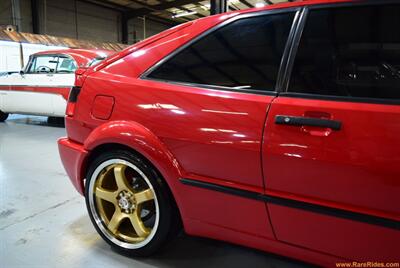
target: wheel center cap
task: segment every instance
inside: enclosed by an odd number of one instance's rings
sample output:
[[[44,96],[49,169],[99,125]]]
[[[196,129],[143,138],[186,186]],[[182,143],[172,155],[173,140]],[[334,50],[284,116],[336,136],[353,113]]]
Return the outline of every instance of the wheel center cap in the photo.
[[[135,204],[134,200],[133,195],[132,193],[125,191],[121,191],[123,192],[120,192],[117,198],[118,204],[119,207],[126,213],[132,213],[135,208]]]
[[[131,204],[130,200],[125,197],[121,197],[118,202],[119,205],[122,209],[127,210],[125,209],[130,209],[132,208],[132,204]]]

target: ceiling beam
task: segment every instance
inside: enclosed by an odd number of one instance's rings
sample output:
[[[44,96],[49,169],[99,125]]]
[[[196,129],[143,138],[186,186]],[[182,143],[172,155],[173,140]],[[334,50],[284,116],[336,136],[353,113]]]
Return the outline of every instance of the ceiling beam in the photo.
[[[186,8],[182,6],[178,7],[176,7],[177,9],[186,11],[187,12],[191,12],[196,10],[193,10]],[[205,17],[205,15],[198,13],[197,14],[193,14],[193,16],[201,17]],[[165,0],[157,0],[160,2],[165,3],[169,3]],[[195,6],[195,8],[198,8],[198,6]]]
[[[149,16],[148,14],[152,13],[152,12],[159,11],[164,12],[171,16],[176,15],[175,14],[167,10],[155,10],[154,7],[156,5],[150,5],[141,1],[137,0],[128,0],[131,2],[137,4],[141,6],[140,8],[131,8],[131,11],[134,12],[138,10],[146,9],[151,10],[151,12],[147,14],[148,15],[140,15],[143,16]],[[176,19],[170,19],[173,21],[180,23],[189,21],[191,19],[189,19],[185,17],[181,17]],[[170,2],[164,1],[157,0],[160,2],[168,3]],[[141,16],[137,16],[135,17],[139,17]],[[156,17],[160,17],[162,16],[158,16]]]
[[[240,0],[238,1],[245,5],[249,8],[253,8],[254,6],[247,1],[245,0]]]
[[[175,26],[181,24],[178,22],[173,20],[167,19],[162,17],[149,14],[150,15],[146,15],[146,19],[151,21],[156,22],[169,26]]]
[[[91,4],[102,7],[106,8],[123,13],[125,15],[132,11],[135,11],[136,9],[111,3],[110,2],[106,2],[99,0],[77,0],[80,2]],[[171,19],[169,19],[157,16],[151,15],[146,16],[149,20],[157,22],[163,24],[167,26],[174,26],[179,24],[179,23]],[[129,17],[126,18],[129,19]]]
[[[149,5],[143,4],[139,2],[141,4],[146,7],[141,8],[133,10],[128,12],[128,17],[130,18],[147,15],[155,11],[163,11],[170,8],[178,8],[184,5],[190,4],[194,4],[199,2],[203,0],[177,0],[175,1],[169,2],[165,2],[161,4],[155,5]]]
[[[183,7],[177,7],[177,9],[184,10],[186,12],[191,12],[195,11],[197,12],[195,9],[193,10]],[[200,13],[196,13],[196,14],[191,15],[193,16],[197,16],[199,18],[205,17],[206,16]],[[197,9],[197,6],[196,7]]]
[[[114,10],[115,11],[127,11],[131,9],[124,6],[119,5],[108,2],[96,0],[77,0],[80,2],[87,3],[102,7]]]

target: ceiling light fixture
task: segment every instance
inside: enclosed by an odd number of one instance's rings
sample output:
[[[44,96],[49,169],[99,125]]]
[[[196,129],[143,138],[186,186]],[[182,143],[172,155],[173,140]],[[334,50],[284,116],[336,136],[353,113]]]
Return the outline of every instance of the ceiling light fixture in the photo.
[[[260,3],[256,3],[255,6],[257,8],[261,8],[265,6],[265,3],[264,3],[258,2]]]
[[[188,16],[192,15],[197,14],[197,11],[192,11],[190,12],[185,12],[176,14],[171,17],[173,18],[177,18],[181,17]]]

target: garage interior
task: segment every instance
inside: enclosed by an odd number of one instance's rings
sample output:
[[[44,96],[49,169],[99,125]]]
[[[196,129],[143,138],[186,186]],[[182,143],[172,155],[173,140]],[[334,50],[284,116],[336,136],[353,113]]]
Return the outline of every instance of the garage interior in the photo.
[[[138,259],[122,256],[112,250],[98,235],[90,222],[85,206],[84,198],[77,193],[68,179],[60,160],[57,148],[57,139],[66,135],[64,125],[48,121],[46,117],[12,114],[5,123],[0,123],[0,267],[245,267],[302,267],[309,266],[297,261],[247,248],[213,240],[191,237],[182,234],[154,257]],[[214,0],[210,1],[196,0],[1,0],[0,5],[0,40],[46,45],[86,48],[109,48],[119,50],[169,28],[188,21],[219,13],[275,4],[286,0]]]

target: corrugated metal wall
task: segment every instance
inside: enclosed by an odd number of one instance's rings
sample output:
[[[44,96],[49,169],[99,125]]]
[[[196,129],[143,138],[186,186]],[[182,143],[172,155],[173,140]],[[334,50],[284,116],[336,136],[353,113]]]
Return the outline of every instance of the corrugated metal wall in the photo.
[[[117,43],[121,41],[120,13],[116,11],[95,5],[73,0],[42,0],[39,12],[41,22],[40,33],[49,35],[101,42],[113,42]],[[19,25],[18,31],[31,33],[33,31],[32,27],[31,8],[30,0],[0,0],[0,25]],[[142,18],[135,18],[128,21],[128,41],[131,43],[144,39],[144,36],[148,37],[164,30],[168,28],[168,26],[152,21],[148,20],[144,23]],[[18,1],[20,8],[19,16],[13,16],[12,1]],[[147,26],[144,31],[144,24]]]

